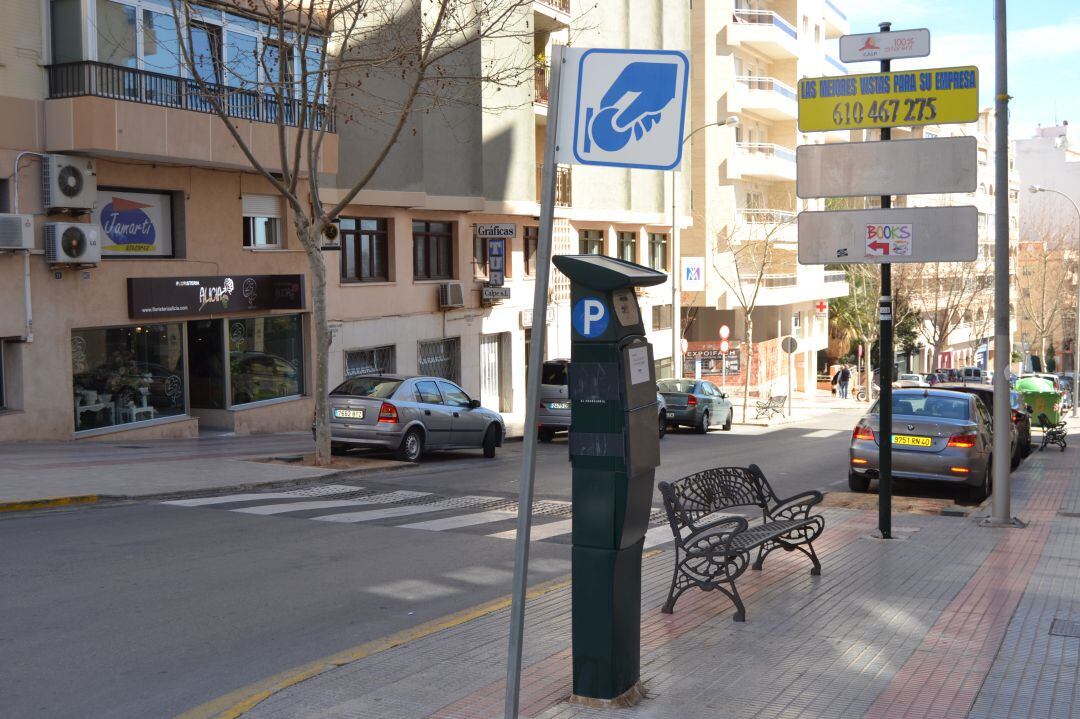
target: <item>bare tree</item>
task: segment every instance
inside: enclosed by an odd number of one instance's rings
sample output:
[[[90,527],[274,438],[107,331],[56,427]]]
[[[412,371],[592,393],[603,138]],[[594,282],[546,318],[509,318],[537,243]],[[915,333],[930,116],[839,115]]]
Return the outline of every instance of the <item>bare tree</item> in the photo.
[[[255,173],[263,177],[281,196],[292,211],[294,230],[305,252],[312,277],[316,438],[316,464],[328,464],[331,454],[327,410],[330,335],[327,320],[326,269],[321,249],[323,234],[372,179],[417,113],[427,113],[452,104],[479,105],[483,93],[485,111],[493,109],[487,95],[530,80],[533,64],[531,0],[236,0],[237,7],[261,19],[266,35],[250,51],[226,51],[208,42],[201,25],[186,20],[200,17],[200,8],[191,0],[170,0],[176,26],[180,29],[179,55],[186,74],[181,91],[194,95],[219,118]],[[324,204],[319,178],[328,137],[335,123],[361,123],[380,128],[370,146],[362,148],[364,163],[349,186],[341,189],[334,204]],[[273,151],[257,146],[241,129],[251,118],[275,126]],[[504,40],[509,43],[495,51],[486,43]]]
[[[1045,368],[1048,358],[1048,346],[1063,327],[1063,311],[1068,305],[1064,298],[1072,297],[1074,270],[1070,261],[1068,245],[1071,228],[1046,218],[1035,223],[1020,247],[1017,257],[1017,271],[1014,276],[1016,287],[1016,306],[1021,332],[1032,339],[1030,354],[1037,355]]]

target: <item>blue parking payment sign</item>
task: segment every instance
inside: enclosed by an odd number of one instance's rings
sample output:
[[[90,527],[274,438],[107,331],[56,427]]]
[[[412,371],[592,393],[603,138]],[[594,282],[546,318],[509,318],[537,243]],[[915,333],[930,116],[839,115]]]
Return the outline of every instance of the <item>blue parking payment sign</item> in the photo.
[[[603,334],[609,325],[609,313],[604,302],[599,297],[585,297],[578,300],[573,306],[571,314],[572,323],[575,330],[580,336],[589,339],[597,338]]]
[[[689,58],[683,52],[657,50],[587,49],[581,54],[577,69],[577,81],[573,131],[573,161],[579,164],[670,170],[678,166],[681,160],[689,66]]]

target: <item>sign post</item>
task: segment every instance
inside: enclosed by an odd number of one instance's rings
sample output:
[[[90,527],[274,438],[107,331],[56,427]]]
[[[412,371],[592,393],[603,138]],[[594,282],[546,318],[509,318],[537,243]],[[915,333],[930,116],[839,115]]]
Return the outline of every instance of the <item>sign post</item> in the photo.
[[[794,354],[798,347],[798,342],[794,337],[788,336],[783,339],[781,344],[783,351],[788,355],[788,417],[792,416],[793,402],[792,396],[793,390]]]

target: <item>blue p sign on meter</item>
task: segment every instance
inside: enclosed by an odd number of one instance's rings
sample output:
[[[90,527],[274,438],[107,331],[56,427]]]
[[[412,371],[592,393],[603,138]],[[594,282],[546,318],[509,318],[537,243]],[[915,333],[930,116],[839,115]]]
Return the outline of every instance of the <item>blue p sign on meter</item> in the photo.
[[[681,159],[689,66],[689,58],[683,52],[662,50],[594,49],[581,50],[576,64],[571,54],[566,64],[572,76],[576,70],[576,84],[562,84],[567,89],[574,88],[572,121],[560,126],[560,148],[572,147],[572,153],[560,153],[560,162],[645,169],[670,170],[678,166]]]
[[[610,315],[604,302],[599,297],[585,297],[578,300],[572,308],[571,316],[573,327],[578,334],[587,339],[593,339],[601,336],[608,327]]]

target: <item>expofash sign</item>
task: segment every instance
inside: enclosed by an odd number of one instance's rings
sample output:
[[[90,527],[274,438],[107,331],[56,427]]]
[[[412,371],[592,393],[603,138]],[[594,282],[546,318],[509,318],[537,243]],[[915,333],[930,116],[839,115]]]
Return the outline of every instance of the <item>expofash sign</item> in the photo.
[[[128,257],[173,256],[171,196],[167,193],[131,192],[118,190],[99,190],[93,222],[100,228],[102,255]]]

